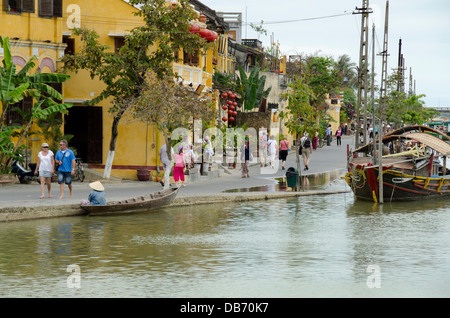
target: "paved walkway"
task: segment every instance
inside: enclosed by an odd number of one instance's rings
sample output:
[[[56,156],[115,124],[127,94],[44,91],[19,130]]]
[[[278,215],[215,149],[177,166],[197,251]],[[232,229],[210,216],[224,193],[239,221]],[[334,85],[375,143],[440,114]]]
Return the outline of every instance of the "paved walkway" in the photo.
[[[82,199],[86,199],[90,191],[88,182],[73,182],[73,195],[71,199],[66,185],[64,199],[58,199],[60,192],[58,183],[52,183],[52,198],[39,199],[40,193],[40,187],[37,183],[23,184],[18,183],[0,186],[0,213],[14,208],[16,210],[32,208],[60,207],[78,206]],[[281,170],[281,162],[277,171],[266,168],[263,172],[268,172],[272,174],[261,173],[259,164],[255,164],[250,167],[250,178],[241,178],[239,166],[235,169],[230,170],[231,174],[222,172],[220,177],[210,179],[204,177],[181,188],[176,199],[187,198],[194,200],[198,197],[222,195],[223,191],[241,188],[249,188],[268,185],[274,185],[279,182],[275,178],[285,177],[286,170]],[[342,146],[337,146],[335,141],[329,146],[323,146],[312,153],[308,171],[301,171],[301,175],[309,175],[345,169],[346,161],[347,143],[353,150],[354,138],[350,136],[342,138]],[[162,190],[161,184],[155,182],[144,182],[123,180],[119,182],[104,182],[108,201],[115,201]],[[295,154],[291,150],[286,163],[286,167],[296,167]]]

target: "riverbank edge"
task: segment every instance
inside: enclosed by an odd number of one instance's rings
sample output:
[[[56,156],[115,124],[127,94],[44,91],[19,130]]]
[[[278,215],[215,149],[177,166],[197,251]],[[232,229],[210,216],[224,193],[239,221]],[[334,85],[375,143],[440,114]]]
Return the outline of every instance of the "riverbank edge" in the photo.
[[[320,190],[316,191],[288,192],[272,192],[241,194],[221,194],[202,196],[177,197],[172,204],[166,206],[167,208],[174,207],[181,207],[186,206],[225,203],[240,202],[257,201],[305,196],[318,195],[331,195],[333,194],[348,193],[352,191],[348,190],[341,190],[333,191]],[[82,210],[79,204],[70,204],[68,205],[45,206],[33,207],[12,207],[0,208],[0,222],[20,221],[27,220],[76,216],[87,216],[86,212]]]

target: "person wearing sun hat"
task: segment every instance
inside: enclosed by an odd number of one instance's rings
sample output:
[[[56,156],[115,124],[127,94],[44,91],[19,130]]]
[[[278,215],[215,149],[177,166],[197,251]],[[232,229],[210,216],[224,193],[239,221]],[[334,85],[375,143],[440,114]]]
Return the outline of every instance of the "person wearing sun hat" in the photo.
[[[45,184],[47,185],[48,195],[49,199],[51,196],[51,179],[54,172],[55,166],[54,154],[49,148],[49,144],[44,142],[42,145],[42,151],[39,152],[35,172],[36,175],[39,175],[40,179],[41,189],[41,194],[40,198],[43,199],[45,190]]]
[[[93,190],[89,193],[88,200],[82,200],[82,205],[106,205],[106,199],[104,190],[105,190],[104,186],[102,185],[100,181],[96,181],[91,183],[90,182],[89,187]]]

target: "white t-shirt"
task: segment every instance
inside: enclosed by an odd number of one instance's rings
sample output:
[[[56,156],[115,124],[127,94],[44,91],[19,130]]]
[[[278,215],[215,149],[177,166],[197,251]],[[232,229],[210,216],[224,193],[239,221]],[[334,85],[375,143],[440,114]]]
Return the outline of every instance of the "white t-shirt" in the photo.
[[[51,160],[54,155],[52,151],[50,149],[47,154],[48,155],[44,155],[42,151],[38,153],[38,157],[40,158],[39,172],[41,173],[45,171],[50,172],[51,172],[53,167],[52,162],[52,160]]]
[[[159,151],[160,159],[162,163],[169,164],[171,160],[168,158],[166,149],[166,144],[163,144],[160,149]],[[173,156],[174,152],[173,148],[171,148],[171,149],[171,153]]]
[[[276,152],[277,143],[276,140],[272,139],[271,138],[268,142],[268,152],[270,155],[274,155]]]

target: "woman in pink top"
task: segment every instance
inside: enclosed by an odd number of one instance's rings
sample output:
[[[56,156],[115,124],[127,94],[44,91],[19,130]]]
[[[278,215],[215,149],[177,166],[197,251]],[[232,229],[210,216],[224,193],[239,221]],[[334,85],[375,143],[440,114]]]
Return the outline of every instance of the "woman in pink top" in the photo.
[[[178,182],[181,178],[181,186],[185,186],[184,166],[183,153],[183,148],[181,145],[179,148],[179,152],[180,153],[172,155],[174,156],[175,165],[173,171],[173,176],[176,183],[178,184]]]
[[[289,147],[289,142],[287,141],[287,137],[283,137],[285,138],[280,142],[280,146],[279,157],[281,161],[282,159],[282,170],[285,170],[285,164],[288,153]]]

